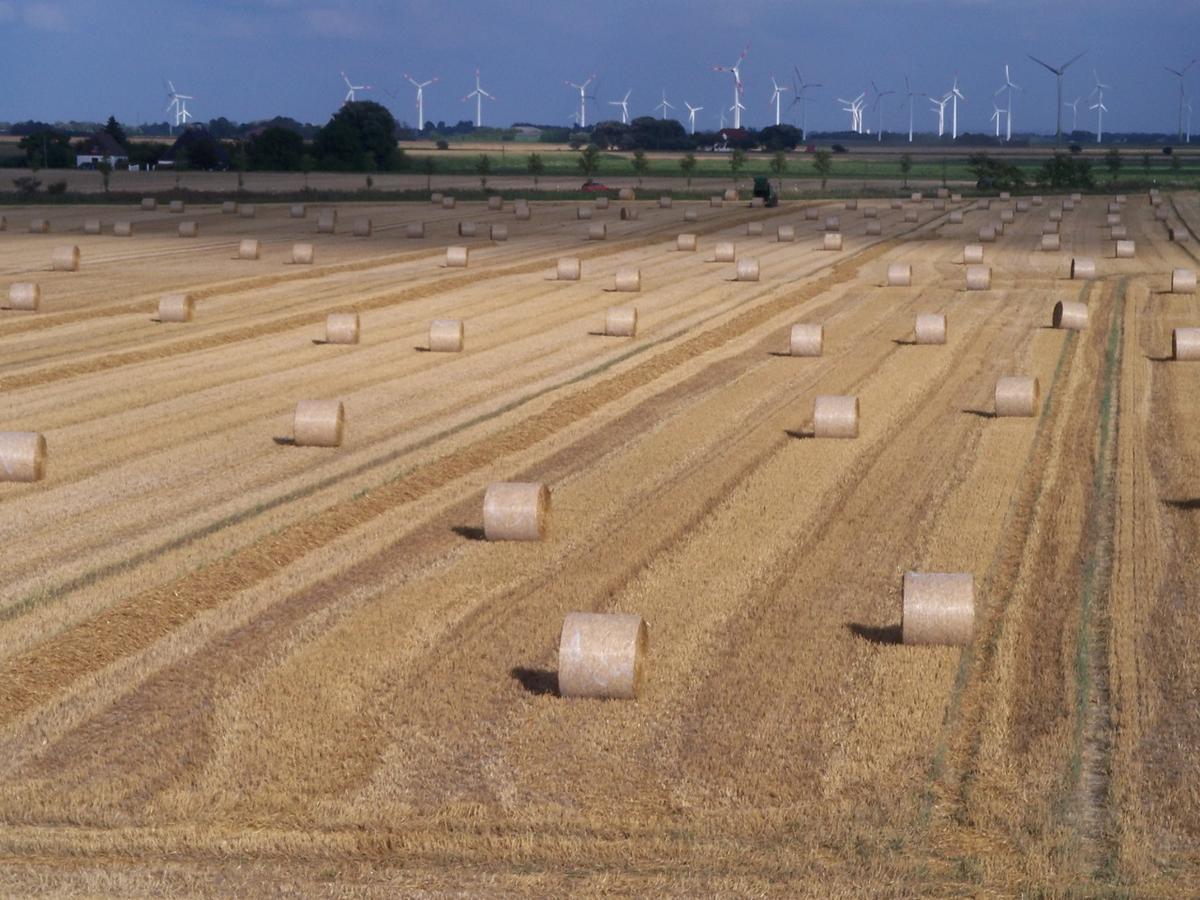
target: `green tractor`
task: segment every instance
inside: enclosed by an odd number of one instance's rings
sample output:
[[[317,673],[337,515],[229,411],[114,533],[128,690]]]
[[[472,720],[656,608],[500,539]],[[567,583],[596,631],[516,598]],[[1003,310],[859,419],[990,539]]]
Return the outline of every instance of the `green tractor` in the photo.
[[[755,176],[754,181],[753,196],[763,198],[766,207],[774,207],[778,206],[779,200],[778,194],[770,182],[769,178],[765,176]]]

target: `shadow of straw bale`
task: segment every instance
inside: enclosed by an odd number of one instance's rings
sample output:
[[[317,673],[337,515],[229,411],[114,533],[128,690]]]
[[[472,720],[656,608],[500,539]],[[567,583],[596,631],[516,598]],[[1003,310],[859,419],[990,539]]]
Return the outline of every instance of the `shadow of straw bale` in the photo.
[[[901,625],[878,626],[858,623],[848,623],[847,628],[856,636],[872,643],[892,645],[901,643],[902,635]]]
[[[1200,498],[1188,498],[1186,499],[1163,499],[1161,502],[1165,505],[1174,509],[1185,511],[1200,510]]]
[[[893,339],[893,343],[900,346],[914,346],[918,343],[913,339]]]
[[[961,411],[966,414],[986,419],[990,419],[995,418],[995,414],[993,411],[980,409],[966,408]]]
[[[295,441],[294,437],[288,436],[277,436],[272,438],[276,445],[285,446],[295,446]]]
[[[789,429],[784,432],[790,437],[801,440],[813,439],[815,438],[815,434],[813,430],[793,430]]]
[[[538,669],[522,667],[514,667],[510,672],[511,677],[518,681],[527,692],[539,696],[551,695],[557,697],[559,693],[558,676],[557,672],[549,669]]]
[[[1174,357],[1171,355],[1156,356],[1150,355],[1146,355],[1144,358],[1149,361],[1154,362],[1164,362],[1173,361]]]
[[[486,539],[485,533],[483,527],[457,525],[459,526],[453,526],[451,530],[456,534],[468,540],[477,541],[482,541]]]

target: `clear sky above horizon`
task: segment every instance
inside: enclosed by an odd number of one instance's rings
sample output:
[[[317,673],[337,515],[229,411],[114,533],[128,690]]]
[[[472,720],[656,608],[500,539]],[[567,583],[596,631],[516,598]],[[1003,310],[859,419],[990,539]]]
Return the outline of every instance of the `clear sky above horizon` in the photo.
[[[125,122],[166,120],[164,77],[173,79],[199,121],[221,116],[245,122],[279,114],[322,124],[336,110],[346,91],[338,70],[376,89],[358,96],[387,104],[398,120],[415,122],[414,90],[402,79],[406,70],[421,80],[438,74],[441,81],[425,90],[426,119],[452,121],[473,117],[474,105],[460,100],[473,87],[476,66],[495,101],[485,101],[484,124],[508,125],[515,121],[568,124],[579,94],[563,84],[597,74],[588,122],[620,114],[608,103],[632,88],[631,115],[649,115],[664,91],[684,121],[684,101],[703,106],[697,125],[715,128],[719,107],[732,104],[732,78],[711,68],[733,63],[744,46],[745,122],[756,127],[773,123],[770,75],[790,85],[793,66],[823,87],[810,92],[809,125],[813,131],[847,128],[851,119],[834,100],[868,90],[870,81],[898,94],[884,98],[885,128],[906,130],[908,112],[900,108],[907,73],[915,91],[944,94],[957,71],[966,102],[959,107],[959,131],[991,131],[992,92],[1001,85],[1006,61],[1021,88],[1014,99],[1014,131],[1054,132],[1055,78],[1028,59],[1029,52],[1057,65],[1080,51],[1089,51],[1065,75],[1064,100],[1092,92],[1094,67],[1106,84],[1104,129],[1108,131],[1175,131],[1178,82],[1163,66],[1181,67],[1200,54],[1200,0],[1033,2],[1029,0],[848,0],[818,3],[775,0],[528,2],[445,0],[206,0],[0,0],[0,120],[102,120],[112,113]],[[928,100],[917,99],[916,129],[929,131],[937,125]],[[1188,95],[1200,92],[1200,62],[1186,76]],[[1079,103],[1079,127],[1095,128],[1095,114]],[[787,111],[791,93],[785,95],[785,119],[799,123],[799,105]]]

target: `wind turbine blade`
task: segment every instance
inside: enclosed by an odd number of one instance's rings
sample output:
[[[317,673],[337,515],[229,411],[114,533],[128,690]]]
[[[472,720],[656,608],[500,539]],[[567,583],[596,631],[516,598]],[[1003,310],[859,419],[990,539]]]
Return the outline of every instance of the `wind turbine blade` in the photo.
[[[1056,75],[1061,74],[1059,70],[1047,63],[1027,53],[1028,58],[1042,66]]]
[[[1087,50],[1084,50],[1071,59],[1060,67],[1060,72],[1065,72],[1066,68],[1072,64],[1086,54]]]

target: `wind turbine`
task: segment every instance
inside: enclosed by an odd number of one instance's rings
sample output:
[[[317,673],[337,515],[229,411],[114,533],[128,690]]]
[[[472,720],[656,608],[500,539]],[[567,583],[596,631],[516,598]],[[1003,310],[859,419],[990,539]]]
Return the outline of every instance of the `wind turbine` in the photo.
[[[913,143],[913,98],[919,96],[929,96],[922,92],[912,92],[909,78],[906,74],[905,78],[906,94],[906,101],[909,111],[909,122],[908,139],[909,143]]]
[[[734,65],[728,67],[722,66],[713,66],[713,71],[733,73],[734,82],[734,103],[731,109],[734,114],[733,129],[741,129],[740,112],[746,107],[739,101],[744,92],[744,88],[740,73],[740,67],[748,52],[749,46],[748,44],[738,58]]]
[[[580,104],[579,127],[586,128],[586,88],[597,76],[593,73],[582,84],[568,81],[563,82],[567,85],[580,91]]]
[[[1067,68],[1084,55],[1088,51],[1084,50],[1057,68],[1031,55],[1028,57],[1057,76],[1057,90],[1056,141],[1056,146],[1060,146],[1062,133],[1061,122],[1061,111],[1064,104],[1062,97],[1062,77]]]
[[[477,67],[475,74],[476,85],[474,90],[463,97],[461,102],[464,102],[475,96],[477,109],[476,114],[476,128],[481,127],[482,123],[482,99],[485,97],[491,100],[495,101],[496,98],[481,87],[480,76],[480,71]]]
[[[994,111],[990,121],[995,122],[995,135],[997,139],[1000,137],[1000,117],[1006,111],[997,105],[993,99],[992,103]]]
[[[932,104],[932,108],[937,112],[938,118],[938,137],[944,136],[944,113],[946,104],[950,101],[952,95],[949,93],[939,99],[930,98]]]
[[[1004,84],[994,93],[994,97],[1007,92],[1007,107],[1005,111],[1006,117],[1006,134],[1005,141],[1010,143],[1012,130],[1012,103],[1014,90],[1021,90],[1020,86],[1012,82],[1010,78],[1009,65],[1006,63],[1004,67],[1005,71],[1005,79]]]
[[[1184,118],[1185,96],[1184,78],[1186,73],[1198,60],[1194,59],[1181,69],[1175,69],[1165,65],[1166,70],[1177,76],[1179,80],[1179,139],[1184,141]]]
[[[965,96],[959,91],[958,84],[958,75],[956,71],[954,78],[953,85],[951,91],[947,96],[951,99],[952,105],[952,140],[957,140],[957,105],[959,98],[966,102]]]
[[[773,87],[773,92],[769,103],[774,103],[775,107],[775,126],[781,125],[781,98],[782,92],[789,90],[789,87],[779,85],[773,75],[771,75],[771,80]]]
[[[354,85],[350,80],[344,71],[340,73],[348,88],[348,91],[344,99],[343,103],[354,102],[356,99],[356,91],[363,90],[371,90],[371,85]]]
[[[423,103],[423,89],[439,80],[438,75],[432,78],[423,82],[417,82],[409,73],[404,73],[404,78],[417,89],[416,102],[418,113],[418,131],[423,131],[425,122]]]
[[[822,87],[823,85],[819,83],[809,83],[805,82],[799,72],[798,67],[794,67],[795,76],[793,82],[793,86],[794,98],[789,108],[800,102],[802,110],[802,124],[801,129],[806,140],[808,135],[807,128],[807,93],[808,88]]]
[[[852,100],[841,98],[834,98],[840,103],[847,104],[843,107],[843,111],[851,113],[852,119],[851,131],[857,133],[861,133],[862,129],[862,106],[865,96],[865,91]]]
[[[874,107],[878,110],[878,141],[882,143],[883,131],[883,107],[881,103],[882,97],[896,93],[891,90],[880,92],[875,84],[872,80],[870,84],[876,95],[874,103]]]
[[[186,107],[186,100],[195,99],[192,95],[185,95],[178,93],[172,81],[167,80],[166,84],[168,88],[168,104],[165,111],[169,112],[174,109],[175,120],[174,127],[186,126],[188,121],[193,117]]]
[[[619,106],[621,109],[621,120],[622,124],[629,124],[628,117],[628,102],[632,92],[631,88],[624,96],[623,100],[617,101],[608,101],[608,105]]]
[[[703,106],[692,107],[686,100],[684,105],[688,108],[690,134],[695,135],[695,121],[696,113],[702,110]],[[723,118],[722,120],[722,127],[723,125]]]
[[[661,117],[664,121],[667,117],[667,109],[675,109],[674,105],[669,103],[665,95],[665,89],[662,90],[662,101],[657,105],[654,108],[662,111]]]
[[[1077,107],[1083,98],[1081,96],[1077,96],[1074,101],[1062,105],[1072,108],[1073,112],[1072,129],[1073,133],[1077,128]]]
[[[1088,107],[1097,111],[1097,143],[1102,143],[1102,127],[1103,113],[1107,111],[1107,107],[1103,104],[1104,94],[1104,89],[1108,88],[1111,89],[1111,86],[1100,82],[1098,75],[1094,68],[1095,87],[1092,93],[1089,97],[1096,96],[1097,102]]]

